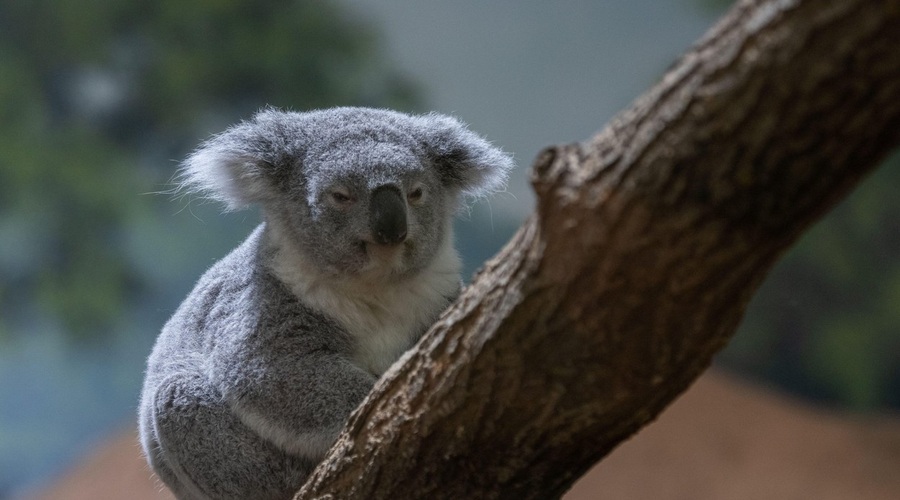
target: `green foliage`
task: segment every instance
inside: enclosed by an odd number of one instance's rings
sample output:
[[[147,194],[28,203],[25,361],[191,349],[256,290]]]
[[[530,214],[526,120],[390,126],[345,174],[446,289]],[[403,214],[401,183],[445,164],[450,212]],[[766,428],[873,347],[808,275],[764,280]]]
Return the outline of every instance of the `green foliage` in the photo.
[[[416,101],[412,84],[384,67],[373,31],[327,2],[208,0],[192,2],[161,0],[60,2],[55,0],[8,0],[0,4],[0,164],[0,332],[27,332],[48,321],[84,338],[101,335],[117,328],[123,311],[161,299],[152,274],[166,275],[167,262],[146,263],[154,253],[126,244],[139,239],[134,228],[146,228],[152,219],[172,219],[174,210],[165,197],[141,195],[160,188],[174,174],[174,161],[206,136],[266,105],[298,109],[351,104],[408,108]],[[163,245],[187,237],[191,230],[172,221],[172,231],[152,244]],[[232,242],[226,233],[206,248],[217,253]]]

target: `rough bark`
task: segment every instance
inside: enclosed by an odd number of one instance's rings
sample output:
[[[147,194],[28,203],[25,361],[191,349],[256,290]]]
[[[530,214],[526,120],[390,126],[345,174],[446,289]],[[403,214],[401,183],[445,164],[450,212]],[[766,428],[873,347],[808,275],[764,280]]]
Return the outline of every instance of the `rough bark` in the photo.
[[[900,141],[900,0],[759,0],[740,2],[663,77],[662,81],[589,141],[546,149],[533,166],[533,183],[538,196],[538,208],[499,255],[487,263],[471,285],[404,361],[389,372],[350,420],[342,437],[296,498],[386,499],[405,498],[551,498],[560,496],[584,471],[657,415],[697,377],[734,332],[749,299],[779,255]]]

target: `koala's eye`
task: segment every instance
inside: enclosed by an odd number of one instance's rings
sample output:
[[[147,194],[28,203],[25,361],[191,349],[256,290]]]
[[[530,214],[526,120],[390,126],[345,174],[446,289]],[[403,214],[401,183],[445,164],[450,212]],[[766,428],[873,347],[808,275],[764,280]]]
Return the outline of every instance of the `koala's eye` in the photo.
[[[422,200],[424,195],[423,187],[416,187],[407,194],[407,198],[410,203],[414,203],[418,202]]]
[[[350,204],[353,200],[352,196],[348,193],[344,191],[337,191],[337,190],[330,193],[332,200],[337,204],[341,205],[345,205]]]

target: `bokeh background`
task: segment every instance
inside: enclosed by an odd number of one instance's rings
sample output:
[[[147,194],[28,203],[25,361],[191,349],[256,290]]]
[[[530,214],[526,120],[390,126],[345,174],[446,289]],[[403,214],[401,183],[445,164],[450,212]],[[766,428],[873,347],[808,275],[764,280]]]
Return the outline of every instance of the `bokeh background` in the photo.
[[[523,0],[434,2],[338,0],[310,2],[278,0],[129,0],[3,0],[0,4],[0,498],[19,496],[53,480],[105,436],[133,426],[144,361],[160,328],[206,267],[238,243],[260,220],[255,211],[222,214],[220,206],[169,194],[178,162],[201,140],[267,105],[300,110],[337,105],[363,105],[454,114],[516,157],[519,164],[507,192],[473,207],[458,223],[457,239],[469,274],[498,250],[533,207],[526,171],[537,152],[547,145],[586,139],[660,77],[668,65],[707,29],[728,4],[722,0],[541,1]],[[721,368],[829,410],[854,415],[893,415],[900,409],[900,162],[896,154],[783,258],[757,295],[738,334],[716,361]]]

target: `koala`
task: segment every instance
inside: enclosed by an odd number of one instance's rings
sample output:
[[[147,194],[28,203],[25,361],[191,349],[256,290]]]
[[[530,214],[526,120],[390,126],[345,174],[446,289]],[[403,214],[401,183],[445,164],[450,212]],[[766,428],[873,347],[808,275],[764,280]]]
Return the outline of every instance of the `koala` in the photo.
[[[359,405],[382,373],[427,330],[460,290],[460,260],[453,246],[452,219],[467,197],[481,197],[503,188],[513,160],[452,117],[437,114],[409,115],[387,110],[348,107],[302,112],[266,109],[205,142],[183,163],[179,177],[184,188],[223,202],[228,209],[259,205],[264,220],[245,241],[205,273],[162,330],[149,357],[139,408],[140,440],[148,463],[180,499],[290,499],[334,442],[350,413]]]

